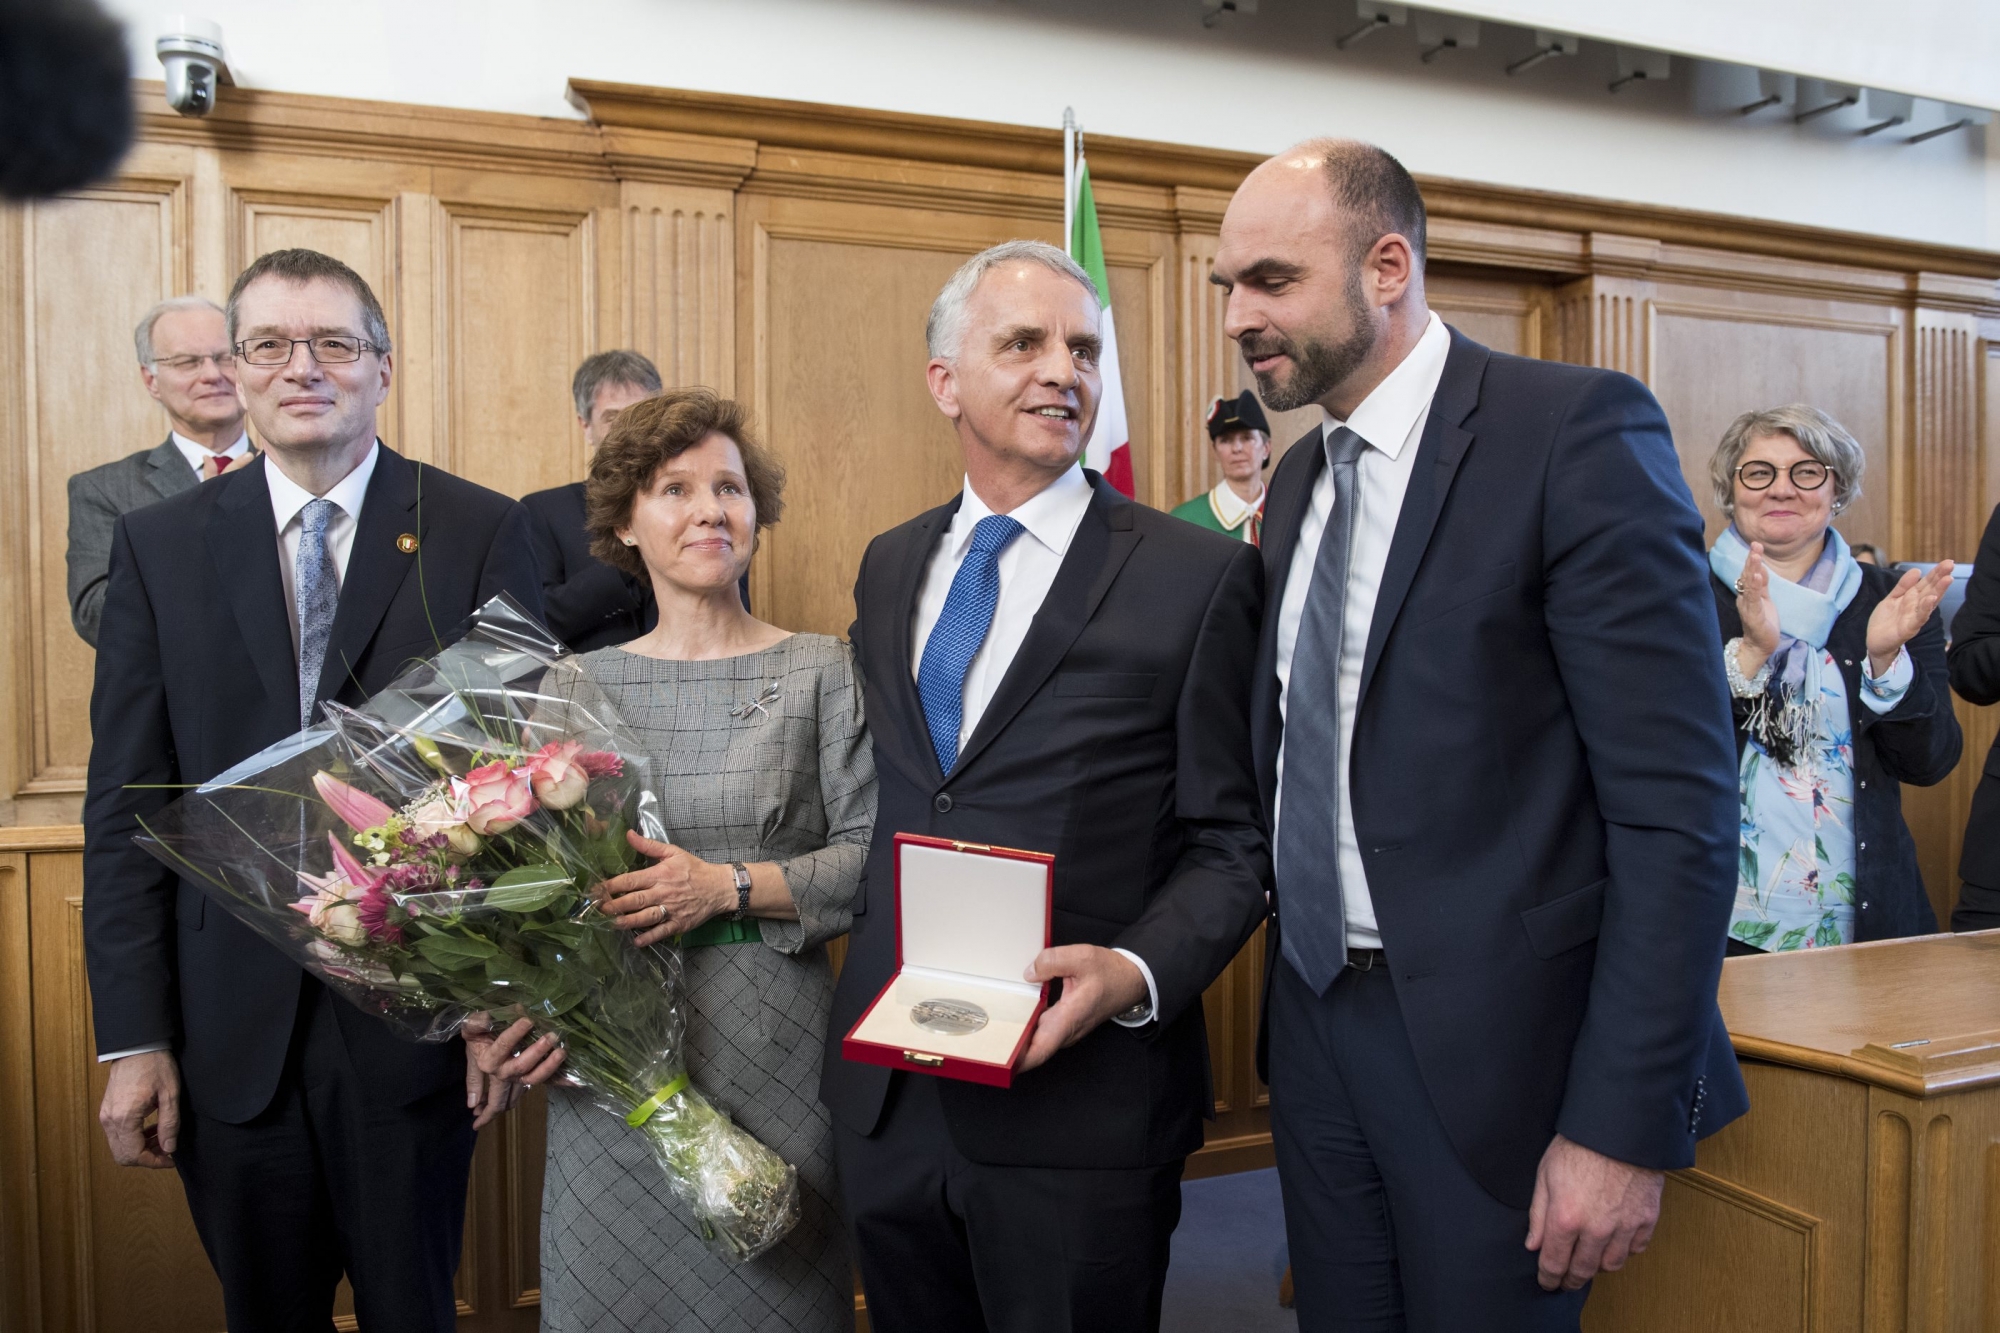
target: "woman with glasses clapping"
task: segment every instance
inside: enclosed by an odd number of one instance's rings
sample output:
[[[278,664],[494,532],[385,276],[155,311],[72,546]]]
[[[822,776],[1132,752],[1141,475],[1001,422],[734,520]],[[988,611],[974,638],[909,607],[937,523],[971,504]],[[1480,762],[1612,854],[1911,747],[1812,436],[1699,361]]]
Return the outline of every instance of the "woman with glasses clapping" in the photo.
[[[1944,631],[1935,607],[1951,582],[1952,561],[1902,575],[1856,562],[1831,520],[1860,496],[1863,450],[1841,425],[1813,407],[1795,405],[1742,415],[1729,427],[1709,464],[1716,502],[1732,520],[1709,552],[1737,730],[1741,824],[1737,897],[1727,944],[1730,954],[1782,951],[1928,933],[1937,928],[1900,806],[1900,784],[1933,785],[1947,776],[1958,760],[1962,741],[1948,689]]]

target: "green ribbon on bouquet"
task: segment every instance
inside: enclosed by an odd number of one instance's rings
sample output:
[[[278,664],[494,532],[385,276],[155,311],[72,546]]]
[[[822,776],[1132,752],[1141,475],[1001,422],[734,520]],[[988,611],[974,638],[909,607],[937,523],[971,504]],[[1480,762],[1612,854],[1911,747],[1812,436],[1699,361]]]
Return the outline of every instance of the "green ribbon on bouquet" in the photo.
[[[640,1128],[671,1099],[690,1086],[687,1073],[682,1073],[660,1089],[625,1117],[628,1127]]]

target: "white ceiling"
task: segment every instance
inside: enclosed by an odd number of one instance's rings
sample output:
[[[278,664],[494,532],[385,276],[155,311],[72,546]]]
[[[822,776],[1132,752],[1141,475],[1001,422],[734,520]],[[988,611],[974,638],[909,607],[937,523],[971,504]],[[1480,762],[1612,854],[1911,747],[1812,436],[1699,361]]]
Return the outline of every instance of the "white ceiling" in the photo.
[[[2000,108],[2000,0],[1439,0],[1419,7],[1690,56],[1805,75],[1980,108]]]

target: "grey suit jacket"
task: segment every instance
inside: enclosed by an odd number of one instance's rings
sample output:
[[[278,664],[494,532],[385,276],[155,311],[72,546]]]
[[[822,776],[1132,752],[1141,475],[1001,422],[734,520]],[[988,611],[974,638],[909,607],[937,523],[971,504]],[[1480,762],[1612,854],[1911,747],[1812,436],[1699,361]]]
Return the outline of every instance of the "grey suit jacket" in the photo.
[[[69,524],[67,559],[67,588],[73,624],[80,636],[95,648],[106,589],[114,526],[122,514],[195,488],[201,481],[169,437],[158,445],[72,476],[68,482]]]

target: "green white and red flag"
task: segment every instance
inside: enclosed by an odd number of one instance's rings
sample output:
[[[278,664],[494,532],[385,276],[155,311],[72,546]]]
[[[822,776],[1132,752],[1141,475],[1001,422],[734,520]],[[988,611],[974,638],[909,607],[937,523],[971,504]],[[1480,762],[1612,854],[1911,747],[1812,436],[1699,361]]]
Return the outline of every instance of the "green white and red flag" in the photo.
[[[1134,494],[1130,436],[1102,240],[1089,174],[1078,135],[1070,135],[1076,144],[1073,171],[1065,174],[1074,180],[1073,193],[1066,211],[1070,219],[1068,252],[1090,275],[1097,287],[1102,305],[1101,398],[1094,427],[1084,449],[1084,465],[1103,474],[1109,483],[1128,497]]]

